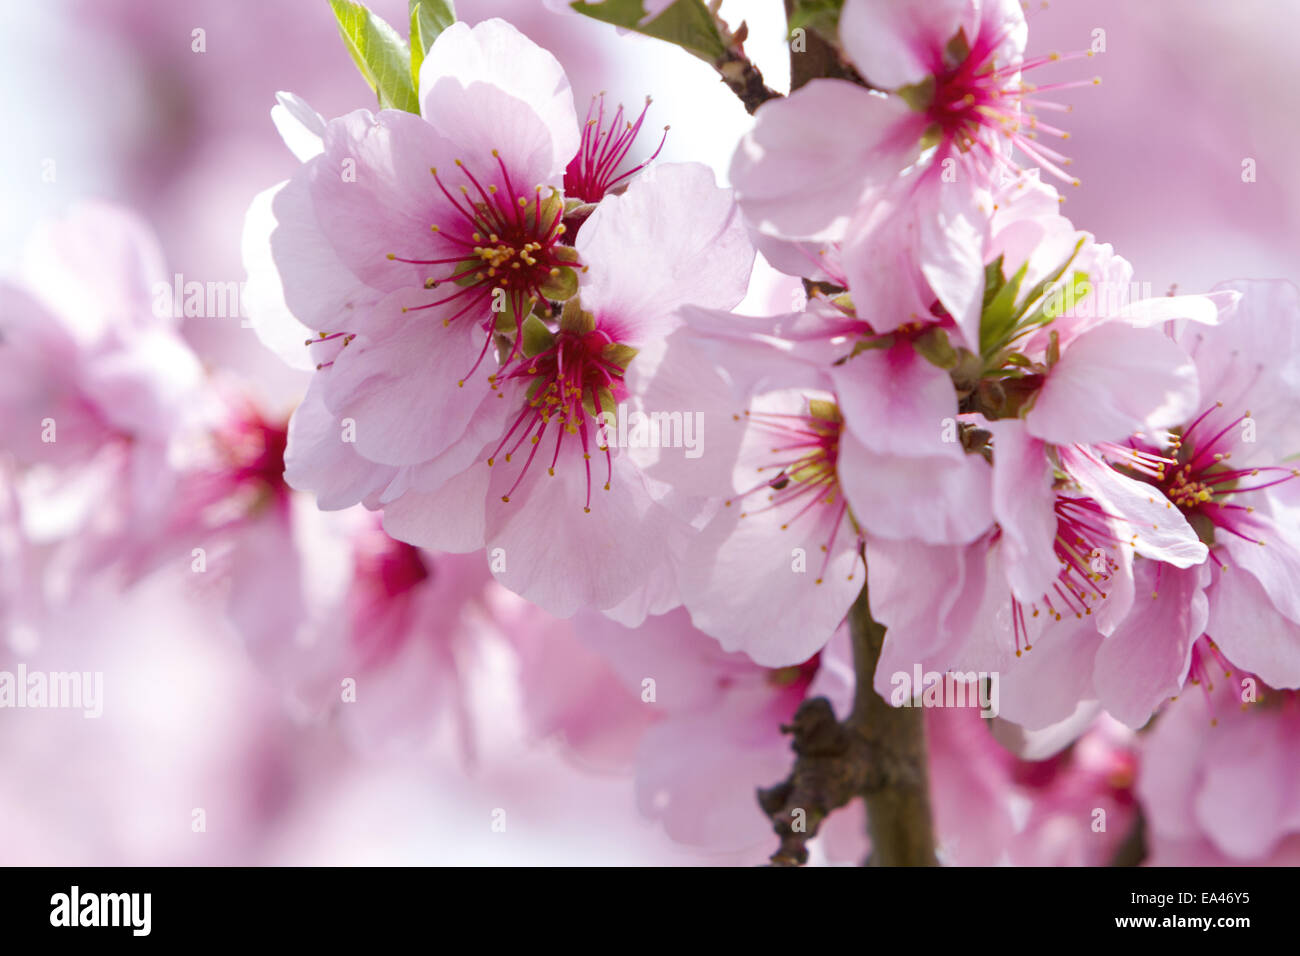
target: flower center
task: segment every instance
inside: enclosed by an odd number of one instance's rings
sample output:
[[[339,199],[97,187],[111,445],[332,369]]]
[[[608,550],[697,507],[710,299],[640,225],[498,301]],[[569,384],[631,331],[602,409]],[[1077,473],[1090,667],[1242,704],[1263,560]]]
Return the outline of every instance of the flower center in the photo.
[[[520,357],[519,330],[535,304],[547,299],[566,299],[576,291],[578,256],[572,247],[564,244],[564,197],[554,188],[544,198],[542,185],[527,191],[516,186],[498,152],[492,151],[498,166],[499,183],[479,178],[459,159],[455,166],[465,182],[453,189],[435,167],[430,172],[448,204],[449,220],[431,225],[443,254],[429,259],[405,258],[389,252],[388,260],[432,267],[423,287],[433,291],[449,284],[456,289],[421,305],[403,308],[404,312],[446,308],[443,327],[466,315],[483,321],[484,344],[476,362],[461,380],[462,385],[485,358],[498,333],[514,336],[512,345],[502,363],[504,367]]]
[[[612,456],[606,434],[616,413],[617,402],[626,395],[623,375],[636,351],[615,341],[606,331],[597,327],[591,313],[582,313],[575,298],[565,311],[559,331],[553,332],[535,316],[531,316],[521,336],[525,358],[510,373],[508,379],[527,383],[526,399],[517,417],[487,462],[490,467],[505,449],[504,459],[508,464],[526,440],[530,446],[527,458],[510,490],[501,499],[507,504],[534,461],[549,430],[555,435],[547,474],[553,477],[566,436],[576,437],[581,447],[586,479],[585,513],[591,513],[591,450],[593,446],[606,456],[607,476],[603,489],[609,490],[612,477]]]
[[[792,693],[801,700],[820,668],[820,651],[801,664],[766,670],[766,682],[771,686]]]
[[[353,542],[353,582],[347,599],[351,620],[351,636],[367,667],[374,665],[394,654],[410,633],[409,624],[413,608],[410,599],[417,587],[432,578],[433,570],[426,562],[418,548],[391,538],[377,526],[361,532]]]
[[[645,106],[635,121],[625,119],[622,104],[618,106],[607,127],[603,92],[592,98],[583,128],[580,149],[567,167],[564,184],[565,192],[568,197],[587,203],[598,203],[609,190],[645,167],[658,156],[664,144],[668,127],[664,126],[664,135],[654,152],[647,160],[619,175],[614,175],[626,157],[642,126],[651,101],[647,96]]]
[[[1063,170],[1072,160],[1038,141],[1041,134],[1068,140],[1068,132],[1039,120],[1035,110],[1070,112],[1071,106],[1042,98],[1044,93],[1100,84],[1100,78],[1035,86],[1022,80],[1025,72],[1047,64],[1093,56],[1092,50],[1065,55],[1054,53],[1007,65],[998,65],[995,54],[1017,25],[1011,23],[1000,35],[982,30],[972,45],[961,30],[950,41],[931,79],[899,92],[915,108],[924,110],[931,124],[923,140],[924,145],[950,144],[963,154],[977,154],[980,165],[987,161],[995,169],[1002,167],[1019,174],[1019,168],[1006,157],[997,143],[999,137],[1006,139],[1033,161],[1062,180],[1077,186],[1080,181]]]
[[[287,444],[287,422],[274,423],[264,420],[250,407],[244,415],[236,416],[217,428],[214,437],[225,468],[224,476],[232,487],[252,489],[255,494],[287,499],[289,490],[283,479],[285,465],[284,457]]]
[[[1156,486],[1186,517],[1207,544],[1212,544],[1213,529],[1221,529],[1249,541],[1261,543],[1249,519],[1255,508],[1240,503],[1235,496],[1258,492],[1300,476],[1298,469],[1279,466],[1234,467],[1233,455],[1254,439],[1254,422],[1249,411],[1237,417],[1225,410],[1222,402],[1215,402],[1180,432],[1175,431],[1166,445],[1160,446],[1136,437],[1126,445],[1105,446],[1108,456],[1136,477]]]
[[[1092,499],[1058,496],[1055,506],[1058,527],[1053,549],[1062,569],[1050,591],[1041,598],[1042,607],[1054,621],[1060,621],[1066,613],[1081,618],[1091,614],[1095,605],[1108,596],[1104,588],[1119,566],[1112,553],[1123,543],[1109,528],[1107,512]],[[1017,657],[1031,649],[1023,605],[1012,597],[1013,630]],[[1031,606],[1031,617],[1039,617],[1040,609],[1037,602]]]
[[[829,518],[830,530],[826,542],[820,546],[823,556],[816,584],[822,584],[842,524],[846,517],[862,545],[862,535],[848,510],[847,501],[841,493],[836,470],[843,419],[834,402],[821,399],[808,399],[808,412],[804,414],[786,414],[745,410],[742,416],[773,442],[769,452],[774,457],[754,469],[758,475],[776,472],[723,504],[728,508],[736,501],[755,500],[755,496],[761,496],[762,505],[740,512],[741,520],[772,511],[781,516],[780,529],[784,531],[803,521],[813,526]]]

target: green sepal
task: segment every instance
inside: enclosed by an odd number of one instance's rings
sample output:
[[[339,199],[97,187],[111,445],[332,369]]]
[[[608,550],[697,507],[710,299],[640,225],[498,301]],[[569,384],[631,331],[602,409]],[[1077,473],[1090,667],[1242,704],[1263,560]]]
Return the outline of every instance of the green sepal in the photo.
[[[626,370],[639,351],[637,348],[617,342],[611,342],[602,349],[601,356],[603,360],[620,368]]]
[[[945,61],[948,66],[955,67],[966,61],[969,57],[971,52],[970,44],[963,26],[948,42],[945,48]]]
[[[951,343],[945,330],[936,326],[929,329],[914,340],[913,344],[915,351],[932,364],[944,370],[950,370],[956,367],[959,359],[958,351]]]
[[[561,315],[559,325],[561,331],[568,334],[582,336],[594,331],[596,324],[594,314],[583,310],[579,299],[571,298],[565,302]]]
[[[523,322],[521,333],[521,345],[523,353],[526,357],[530,358],[547,351],[554,347],[555,337],[544,321],[534,312],[530,312]]]
[[[540,288],[541,294],[552,301],[567,301],[577,294],[579,286],[578,277],[576,271],[566,266],[557,267]]]
[[[808,403],[810,416],[824,422],[840,423],[842,419],[839,408],[835,402],[822,399],[809,399]]]
[[[613,394],[607,387],[602,385],[595,390],[600,402],[600,410],[614,416],[617,416],[617,405]],[[597,408],[591,390],[583,389],[582,404],[587,413],[594,417],[598,414]]]
[[[897,95],[913,110],[919,112],[926,112],[932,104],[936,90],[936,80],[932,75],[927,77],[919,83],[911,84],[898,88]]]

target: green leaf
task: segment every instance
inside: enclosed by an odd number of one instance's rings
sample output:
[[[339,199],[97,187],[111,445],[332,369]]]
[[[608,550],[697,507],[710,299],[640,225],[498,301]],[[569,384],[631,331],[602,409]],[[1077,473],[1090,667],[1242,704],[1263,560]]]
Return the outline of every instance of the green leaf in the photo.
[[[1025,298],[1024,304],[1026,308],[1045,296],[1046,292],[1060,279],[1077,256],[1086,239],[1081,237],[1076,244],[1070,256],[1055,270],[1032,288]],[[1036,321],[1036,317],[1056,318],[1055,314],[1047,315],[1046,310],[1050,303],[1045,299],[1035,311],[1033,316],[1028,317],[1026,321]]]
[[[453,0],[410,0],[410,69],[413,85],[418,94],[420,68],[427,53],[436,38],[448,27],[457,20]]]
[[[712,64],[726,55],[727,48],[714,18],[702,0],[677,0],[654,19],[644,23],[646,15],[642,0],[605,0],[599,3],[575,2],[570,4],[572,9],[586,16],[677,45]]]
[[[838,22],[844,0],[794,0],[788,21],[788,29],[791,33],[798,28],[811,29],[826,36],[832,40],[836,38],[838,30]]]
[[[987,264],[985,270],[985,289],[983,299],[983,308],[987,309],[997,292],[1002,288],[1006,281],[1003,272],[1003,261],[1004,257],[1001,253],[995,260]]]
[[[1027,261],[1019,269],[996,293],[981,315],[980,340],[981,352],[986,356],[1000,346],[1014,327],[1017,314],[1016,299],[1028,269]]]
[[[363,5],[352,0],[329,0],[337,21],[340,33],[355,63],[367,82],[377,94],[380,108],[393,108],[418,113],[418,96],[412,83],[409,68],[410,54],[406,43],[394,28]]]

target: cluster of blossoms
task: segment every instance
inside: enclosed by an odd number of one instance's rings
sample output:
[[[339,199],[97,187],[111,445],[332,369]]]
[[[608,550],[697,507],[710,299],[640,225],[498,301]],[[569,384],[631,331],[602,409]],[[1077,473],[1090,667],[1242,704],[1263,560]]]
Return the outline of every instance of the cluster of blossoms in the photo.
[[[560,62],[501,19],[442,30],[418,68],[418,111],[363,109],[329,120],[286,93],[272,115],[302,165],[251,204],[243,244],[254,328],[262,342],[311,379],[288,420],[210,376],[147,301],[162,259],[134,222],[102,208],[37,245],[63,273],[29,269],[29,289],[3,285],[4,383],[5,527],[21,527],[52,479],[87,504],[34,563],[136,579],[209,548],[226,573],[230,622],[301,712],[341,714],[370,746],[422,739],[447,711],[472,749],[467,671],[487,630],[518,656],[522,705],[537,736],[559,734],[582,761],[634,768],[639,805],[677,840],[719,851],[761,847],[772,830],[752,794],[790,769],[787,725],[805,700],[824,695],[844,715],[857,693],[846,616],[863,589],[885,634],[873,691],[890,701],[900,674],[939,673],[960,684],[999,682],[995,730],[973,709],[927,710],[928,766],[941,859],[951,863],[1101,864],[1113,857],[1141,808],[1156,860],[1283,860],[1300,849],[1300,797],[1294,779],[1300,657],[1300,294],[1283,281],[1233,281],[1197,295],[1138,298],[1131,264],[1064,217],[1054,180],[1076,187],[1066,156],[1041,141],[1069,135],[1038,116],[1065,111],[1057,92],[1096,82],[1068,77],[1072,56],[1028,56],[1025,16],[1012,0],[844,0],[837,41],[856,79],[818,78],[759,107],[722,188],[708,166],[659,162],[646,119],[596,98],[580,113]],[[797,312],[760,316],[738,314],[758,255],[808,292]],[[824,859],[853,862],[868,852],[860,812],[848,810],[822,828]],[[0,616],[8,625],[33,614],[15,571],[0,581]],[[358,708],[337,707],[340,678],[365,683]],[[624,441],[631,421],[663,423],[655,441]],[[57,419],[58,443],[39,443],[32,421]],[[1061,82],[1029,83],[1040,69],[1066,73]],[[1270,780],[1267,813],[1251,803]],[[688,420],[700,443],[682,447]]]

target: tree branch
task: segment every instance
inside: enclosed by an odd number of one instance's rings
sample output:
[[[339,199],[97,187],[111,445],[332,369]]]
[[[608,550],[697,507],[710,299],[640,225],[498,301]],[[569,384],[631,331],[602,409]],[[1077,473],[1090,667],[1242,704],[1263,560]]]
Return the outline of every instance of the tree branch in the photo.
[[[870,616],[868,589],[864,586],[848,615],[853,650],[856,685],[853,709],[846,721],[838,722],[826,698],[807,699],[782,731],[792,734],[796,759],[789,778],[758,793],[759,802],[781,840],[771,859],[773,865],[801,865],[807,861],[807,842],[816,835],[823,821],[832,812],[859,797],[865,800],[872,848],[869,866],[927,866],[936,864],[928,787],[928,775],[922,712],[919,708],[893,708],[874,692],[873,680],[886,630]]]
[[[848,614],[855,669],[855,694],[853,710],[847,723],[865,739],[873,773],[870,785],[864,792],[872,847],[872,865],[922,866],[936,865],[928,782],[928,765],[922,709],[892,707],[874,691],[874,675],[885,637],[885,628],[871,617],[866,584]]]
[[[819,78],[834,78],[846,80],[865,87],[872,88],[841,54],[835,45],[816,30],[808,28],[803,30],[803,50],[796,50],[792,43],[790,56],[791,72],[791,91],[797,90],[811,80]],[[784,0],[788,20],[792,12],[794,0]]]
[[[781,98],[781,94],[766,86],[761,72],[746,56],[732,49],[714,64],[722,79],[743,103],[748,113],[753,114],[764,103],[772,99]]]

